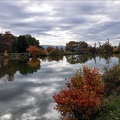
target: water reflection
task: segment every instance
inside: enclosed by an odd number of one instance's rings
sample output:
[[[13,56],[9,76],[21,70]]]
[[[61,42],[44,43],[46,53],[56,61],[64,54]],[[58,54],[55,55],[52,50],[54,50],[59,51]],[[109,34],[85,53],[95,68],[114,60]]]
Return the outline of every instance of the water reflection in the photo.
[[[18,71],[23,75],[31,74],[35,72],[37,72],[37,70],[39,70],[41,66],[40,65],[40,60],[36,58],[37,59],[30,59],[29,61],[15,60],[10,60],[7,58],[5,58],[2,62],[1,60],[0,74],[0,78],[4,77],[5,76],[7,77],[5,78],[9,81],[13,81],[14,79],[14,74]]]
[[[55,61],[60,62],[58,61],[63,60],[63,56],[51,56],[47,57],[41,57],[39,60],[38,58],[30,58],[32,59],[21,61],[23,60],[10,60],[7,58],[6,58],[2,61],[0,63],[0,78],[3,78],[1,77],[6,76],[6,79],[8,79],[8,81],[13,81],[14,79],[14,75],[18,70],[22,75],[33,74],[35,72],[36,72],[40,69],[41,65],[40,59],[43,61],[43,62],[47,61],[50,62]],[[101,54],[98,56],[99,55],[87,54],[82,54],[80,55],[68,55],[64,57],[66,57],[66,61],[71,64],[75,64],[79,63],[81,64],[86,63],[91,60],[93,60],[95,64],[102,62],[103,62],[103,58],[105,60],[105,64],[109,67],[110,61],[111,63],[111,59],[112,57],[114,58],[118,58],[118,60],[120,59],[120,55],[118,54]]]
[[[70,64],[83,63],[84,63],[93,58],[93,55],[91,54],[82,54],[80,55],[70,55],[66,56],[67,62],[71,63]]]
[[[93,57],[92,53],[91,55],[84,55],[66,56],[52,57],[54,56],[49,57],[45,57],[37,59],[32,59],[25,61],[4,59],[4,61],[0,61],[0,94],[1,92],[0,99],[0,120],[53,120],[60,120],[59,115],[54,109],[55,105],[54,100],[53,102],[52,96],[54,93],[59,91],[65,87],[65,82],[66,84],[65,77],[66,79],[74,75],[75,71],[83,65],[87,65],[91,67],[95,67],[95,66],[102,69],[106,64],[107,61],[109,61],[109,67],[118,62],[118,58],[110,56],[104,55],[99,56],[95,55]],[[7,82],[7,84],[1,80],[6,77],[6,80],[9,75],[8,81],[9,80],[14,80],[14,82]]]
[[[106,64],[109,64],[111,57],[113,57],[119,56],[119,54],[114,55],[114,53],[113,56],[112,55],[112,54],[102,54],[98,55],[92,54],[83,54],[79,55],[70,55],[66,56],[67,62],[69,62],[71,64],[81,63],[85,63],[89,60],[92,60],[93,58],[95,65],[97,62],[96,58],[98,57],[99,58],[98,62],[100,62],[102,58],[106,61]]]
[[[49,61],[49,62],[53,61],[57,61],[57,62],[61,60],[63,60],[63,56],[61,55],[57,56],[51,56],[43,57],[39,57],[43,60],[41,61]]]
[[[40,64],[40,60],[37,58],[32,58],[31,60],[26,63],[31,67],[38,67]]]
[[[113,57],[118,58],[120,57],[119,54],[114,53],[113,56]]]

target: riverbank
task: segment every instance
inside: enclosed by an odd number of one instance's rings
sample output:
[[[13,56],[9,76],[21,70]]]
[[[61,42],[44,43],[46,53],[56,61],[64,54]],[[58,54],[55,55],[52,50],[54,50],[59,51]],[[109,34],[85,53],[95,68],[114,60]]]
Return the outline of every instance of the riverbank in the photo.
[[[115,95],[111,95],[110,98],[109,98],[107,103],[103,109],[100,113],[96,118],[95,120],[120,120],[120,95],[118,95],[118,96],[114,94]]]
[[[9,53],[8,57],[6,58],[9,58],[11,60],[15,60],[23,58],[27,58],[28,57],[28,53]],[[5,58],[3,54],[4,53],[0,53],[0,60],[3,60]]]

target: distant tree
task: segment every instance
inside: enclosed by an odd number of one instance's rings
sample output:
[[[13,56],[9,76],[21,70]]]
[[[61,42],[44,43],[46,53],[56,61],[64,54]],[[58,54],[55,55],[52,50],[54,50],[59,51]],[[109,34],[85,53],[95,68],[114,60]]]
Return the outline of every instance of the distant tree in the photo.
[[[1,53],[5,51],[5,45],[4,34],[0,33],[0,51]]]
[[[28,44],[27,43],[24,35],[20,35],[17,40],[17,48],[19,53],[24,52],[25,52],[27,47],[28,47]]]
[[[61,49],[60,51],[57,47],[56,49],[52,50],[50,54],[51,55],[53,56],[58,55],[62,55]]]
[[[11,51],[12,52],[18,52],[18,45],[17,38],[18,37],[14,36],[14,41],[12,42]]]
[[[40,51],[40,55],[45,56],[49,55],[48,54],[47,50],[45,49],[43,49]]]
[[[60,49],[63,54],[64,52],[64,50],[62,46]]]
[[[28,34],[26,34],[25,37],[26,41],[29,47],[31,45],[37,45],[35,46],[39,47],[39,40],[35,40],[37,39]]]
[[[103,45],[100,46],[100,51],[105,52],[112,52],[113,50],[113,46],[111,46],[110,42],[108,41],[110,40],[106,41]]]
[[[114,54],[115,53],[119,52],[119,48],[115,46],[113,50]]]
[[[82,48],[87,48],[88,46],[88,44],[86,42],[82,41],[80,41],[80,46],[84,47]]]
[[[21,53],[22,52],[27,52],[25,51],[27,47],[31,45],[35,45],[40,48],[41,48],[43,47],[39,45],[39,43],[40,45],[39,40],[35,40],[37,39],[28,34],[24,35],[17,36],[19,37],[13,35],[13,34],[10,33],[10,31],[6,31],[3,35],[3,33],[0,33],[0,52],[4,52],[6,50],[9,52],[17,52]]]
[[[29,46],[26,50],[34,57],[35,57],[39,54],[40,50],[37,46],[31,46],[33,45]]]
[[[71,41],[68,43],[66,43],[65,50],[68,51],[75,52],[80,43],[79,42]]]
[[[11,48],[13,40],[12,37],[13,39],[13,35],[9,32],[11,31],[6,31],[4,35],[5,40],[4,38],[5,42],[5,51],[6,49],[9,53],[11,50]]]
[[[48,46],[46,49],[49,54],[54,50],[55,50],[55,48]]]
[[[82,41],[78,42],[74,41],[70,41],[70,42],[66,44],[65,49],[67,51],[76,52],[80,52],[88,49],[88,44],[86,42]]]

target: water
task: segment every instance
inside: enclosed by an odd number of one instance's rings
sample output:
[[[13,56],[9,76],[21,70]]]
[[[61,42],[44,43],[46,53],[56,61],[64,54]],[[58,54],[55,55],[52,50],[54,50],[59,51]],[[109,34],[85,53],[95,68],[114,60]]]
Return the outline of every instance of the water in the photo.
[[[104,66],[111,68],[115,63],[116,65],[119,61],[118,55],[111,55],[113,56],[105,55],[100,56],[82,55],[75,55],[73,56],[62,56],[54,58],[55,57],[43,58],[38,58],[40,59],[26,61],[14,60],[5,59],[0,61],[0,120],[60,120],[58,112],[54,109],[55,105],[55,104],[52,97],[54,93],[58,92],[59,91],[63,88],[65,88],[65,80],[74,75],[75,71],[80,68],[84,65],[88,65],[90,67],[96,67],[100,69],[101,73]]]

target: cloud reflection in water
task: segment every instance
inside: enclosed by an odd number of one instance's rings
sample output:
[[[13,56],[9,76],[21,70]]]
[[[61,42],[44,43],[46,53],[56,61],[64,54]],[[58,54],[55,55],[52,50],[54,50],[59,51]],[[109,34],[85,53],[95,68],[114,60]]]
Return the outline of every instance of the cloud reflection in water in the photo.
[[[50,62],[46,61],[42,61],[40,70],[31,74],[23,75],[18,72],[15,73],[14,77],[14,81],[10,84],[6,84],[0,81],[0,94],[1,92],[0,101],[0,120],[59,120],[59,115],[55,109],[54,111],[55,104],[52,98],[52,95],[56,92],[65,87],[65,78],[68,78],[74,75],[75,71],[84,65],[89,65],[87,66],[94,67],[103,68],[103,65],[104,67],[106,61],[102,58],[101,57],[101,61],[99,61],[99,57],[96,57],[96,63],[95,65],[94,59],[88,60],[86,63],[82,64],[78,63],[74,64],[69,64],[71,63],[67,62],[65,57],[64,56],[63,60],[58,61],[52,61]],[[110,64],[111,67],[113,64],[118,62],[117,58],[112,58]]]

